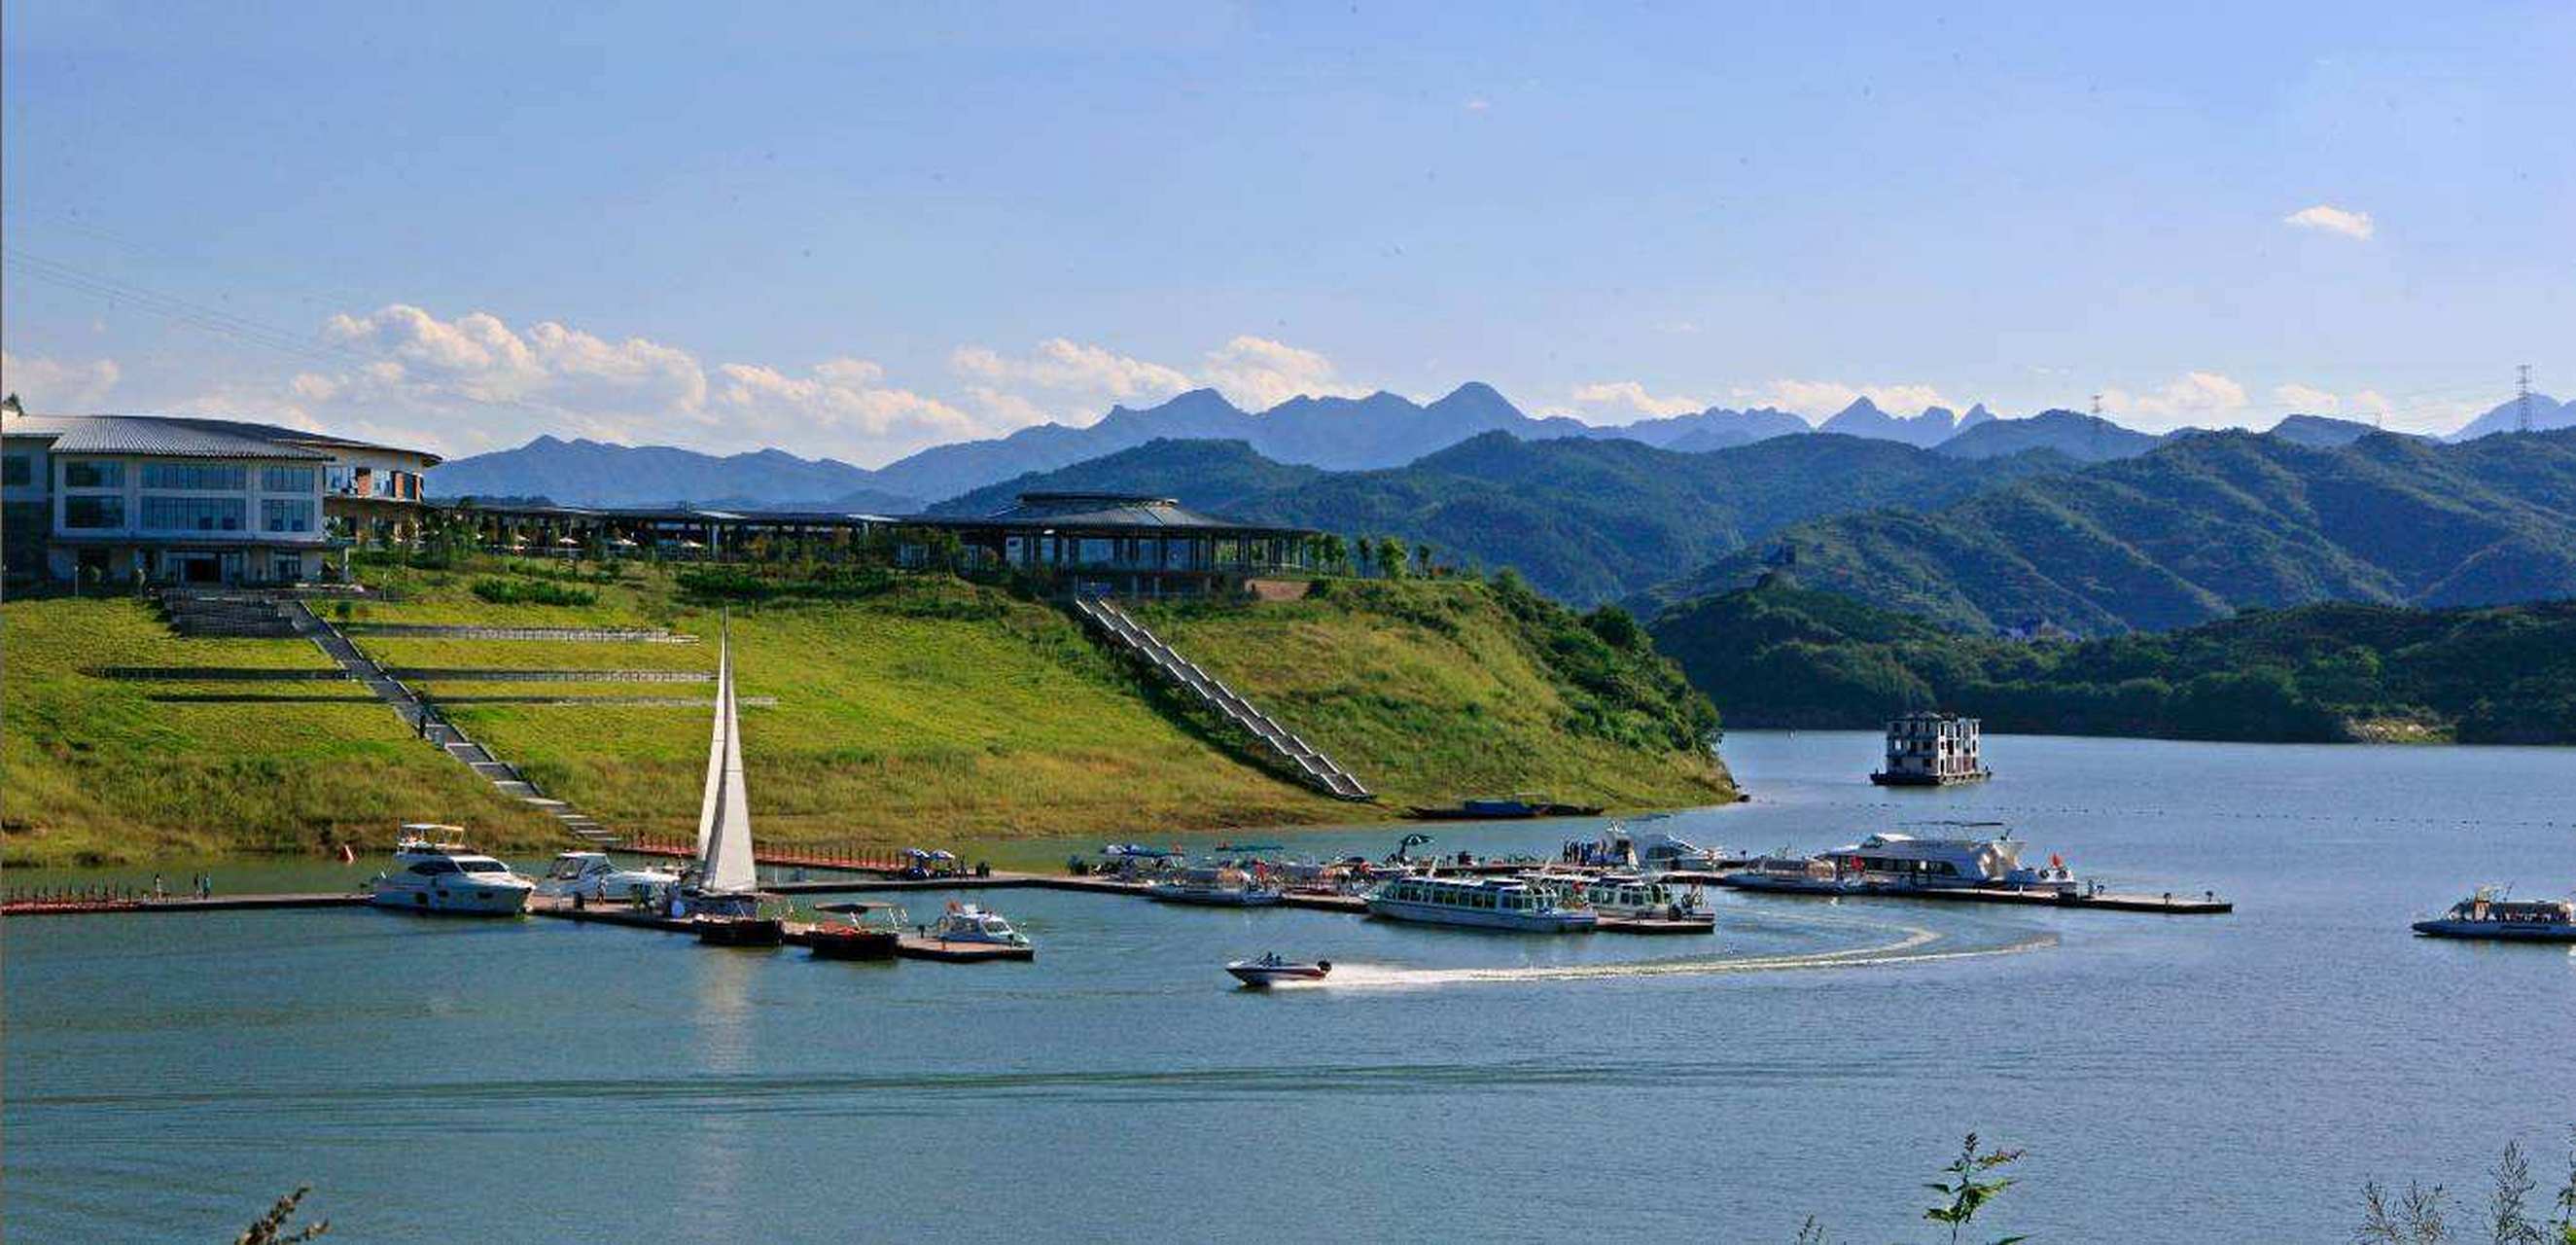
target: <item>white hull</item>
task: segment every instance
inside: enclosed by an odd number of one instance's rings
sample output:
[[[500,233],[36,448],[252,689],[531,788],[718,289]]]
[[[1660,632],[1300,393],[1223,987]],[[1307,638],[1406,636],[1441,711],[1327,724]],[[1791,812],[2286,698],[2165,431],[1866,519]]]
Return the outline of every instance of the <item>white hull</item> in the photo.
[[[1149,897],[1159,902],[1222,907],[1256,907],[1276,905],[1283,899],[1282,893],[1274,890],[1213,889],[1207,890],[1185,889],[1157,886],[1148,891]]]
[[[1470,909],[1371,896],[1366,903],[1370,915],[1405,922],[1552,933],[1589,931],[1597,926],[1597,917],[1589,911],[1516,912],[1490,909]]]
[[[410,885],[408,879],[376,883],[369,899],[373,905],[395,910],[454,914],[504,916],[523,913],[534,889],[526,885],[501,885],[462,883],[450,886]]]

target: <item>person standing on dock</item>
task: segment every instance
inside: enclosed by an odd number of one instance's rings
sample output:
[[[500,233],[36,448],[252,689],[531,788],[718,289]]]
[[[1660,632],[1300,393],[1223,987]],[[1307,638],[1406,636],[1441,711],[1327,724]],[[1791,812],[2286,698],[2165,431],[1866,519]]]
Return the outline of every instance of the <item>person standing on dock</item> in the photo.
[[[166,900],[167,896],[166,889],[162,875],[156,872],[153,876],[152,883],[152,898],[156,901]]]

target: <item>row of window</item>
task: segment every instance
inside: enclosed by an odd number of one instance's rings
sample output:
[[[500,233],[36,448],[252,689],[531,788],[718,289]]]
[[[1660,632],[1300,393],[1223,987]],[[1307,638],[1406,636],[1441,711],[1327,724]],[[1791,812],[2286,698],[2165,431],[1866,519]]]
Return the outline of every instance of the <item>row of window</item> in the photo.
[[[243,499],[145,495],[141,505],[141,530],[152,531],[241,531],[247,516]],[[117,530],[126,527],[124,498],[117,496],[74,495],[63,498],[63,526],[69,530]],[[315,503],[310,499],[268,498],[261,501],[261,531],[273,533],[307,533],[315,530]]]
[[[140,476],[143,487],[151,489],[241,492],[247,488],[248,468],[240,464],[156,461],[143,463]],[[63,486],[70,489],[117,488],[124,485],[124,462],[112,460],[64,459]],[[261,468],[260,487],[263,492],[308,493],[315,491],[318,478],[317,468],[302,466],[269,466]],[[9,457],[9,484],[29,484],[27,463],[23,455]]]

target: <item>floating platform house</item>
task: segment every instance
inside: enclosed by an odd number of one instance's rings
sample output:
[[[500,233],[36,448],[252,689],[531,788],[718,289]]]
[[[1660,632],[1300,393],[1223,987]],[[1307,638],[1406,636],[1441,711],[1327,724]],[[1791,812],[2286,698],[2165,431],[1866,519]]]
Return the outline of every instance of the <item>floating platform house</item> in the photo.
[[[759,546],[785,546],[821,555],[869,544],[890,547],[897,564],[919,567],[952,557],[962,571],[1013,571],[1049,575],[1074,595],[1196,596],[1231,590],[1250,577],[1314,569],[1313,529],[1255,523],[1208,515],[1161,495],[1093,492],[1029,492],[1005,510],[985,515],[729,511],[700,508],[591,508],[542,505],[479,504],[450,511],[476,522],[481,542],[497,550],[541,555],[651,551],[659,556],[718,561],[750,557]]]
[[[1887,723],[1883,768],[1870,776],[1873,783],[1884,786],[1943,786],[1984,780],[1992,775],[1980,760],[1980,720],[1944,712],[1912,712]]]

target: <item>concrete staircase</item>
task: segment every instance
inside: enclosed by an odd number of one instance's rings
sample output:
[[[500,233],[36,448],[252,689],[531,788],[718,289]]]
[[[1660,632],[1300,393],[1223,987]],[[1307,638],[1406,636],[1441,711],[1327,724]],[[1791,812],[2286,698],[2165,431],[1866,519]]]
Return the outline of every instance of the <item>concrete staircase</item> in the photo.
[[[1377,798],[1355,776],[1168,645],[1107,598],[1077,595],[1072,602],[1076,613],[1105,636],[1199,698],[1297,768],[1309,784],[1337,798],[1362,802]]]
[[[515,767],[492,754],[487,747],[469,737],[411,689],[370,658],[334,626],[299,601],[289,601],[277,606],[290,625],[289,634],[304,634],[347,673],[387,705],[422,738],[494,785],[497,790],[555,818],[571,835],[596,848],[616,844],[620,837],[565,801],[547,796]]]
[[[167,588],[154,593],[155,604],[174,631],[186,637],[241,637],[278,638],[298,634],[287,606],[268,594],[252,591]]]

